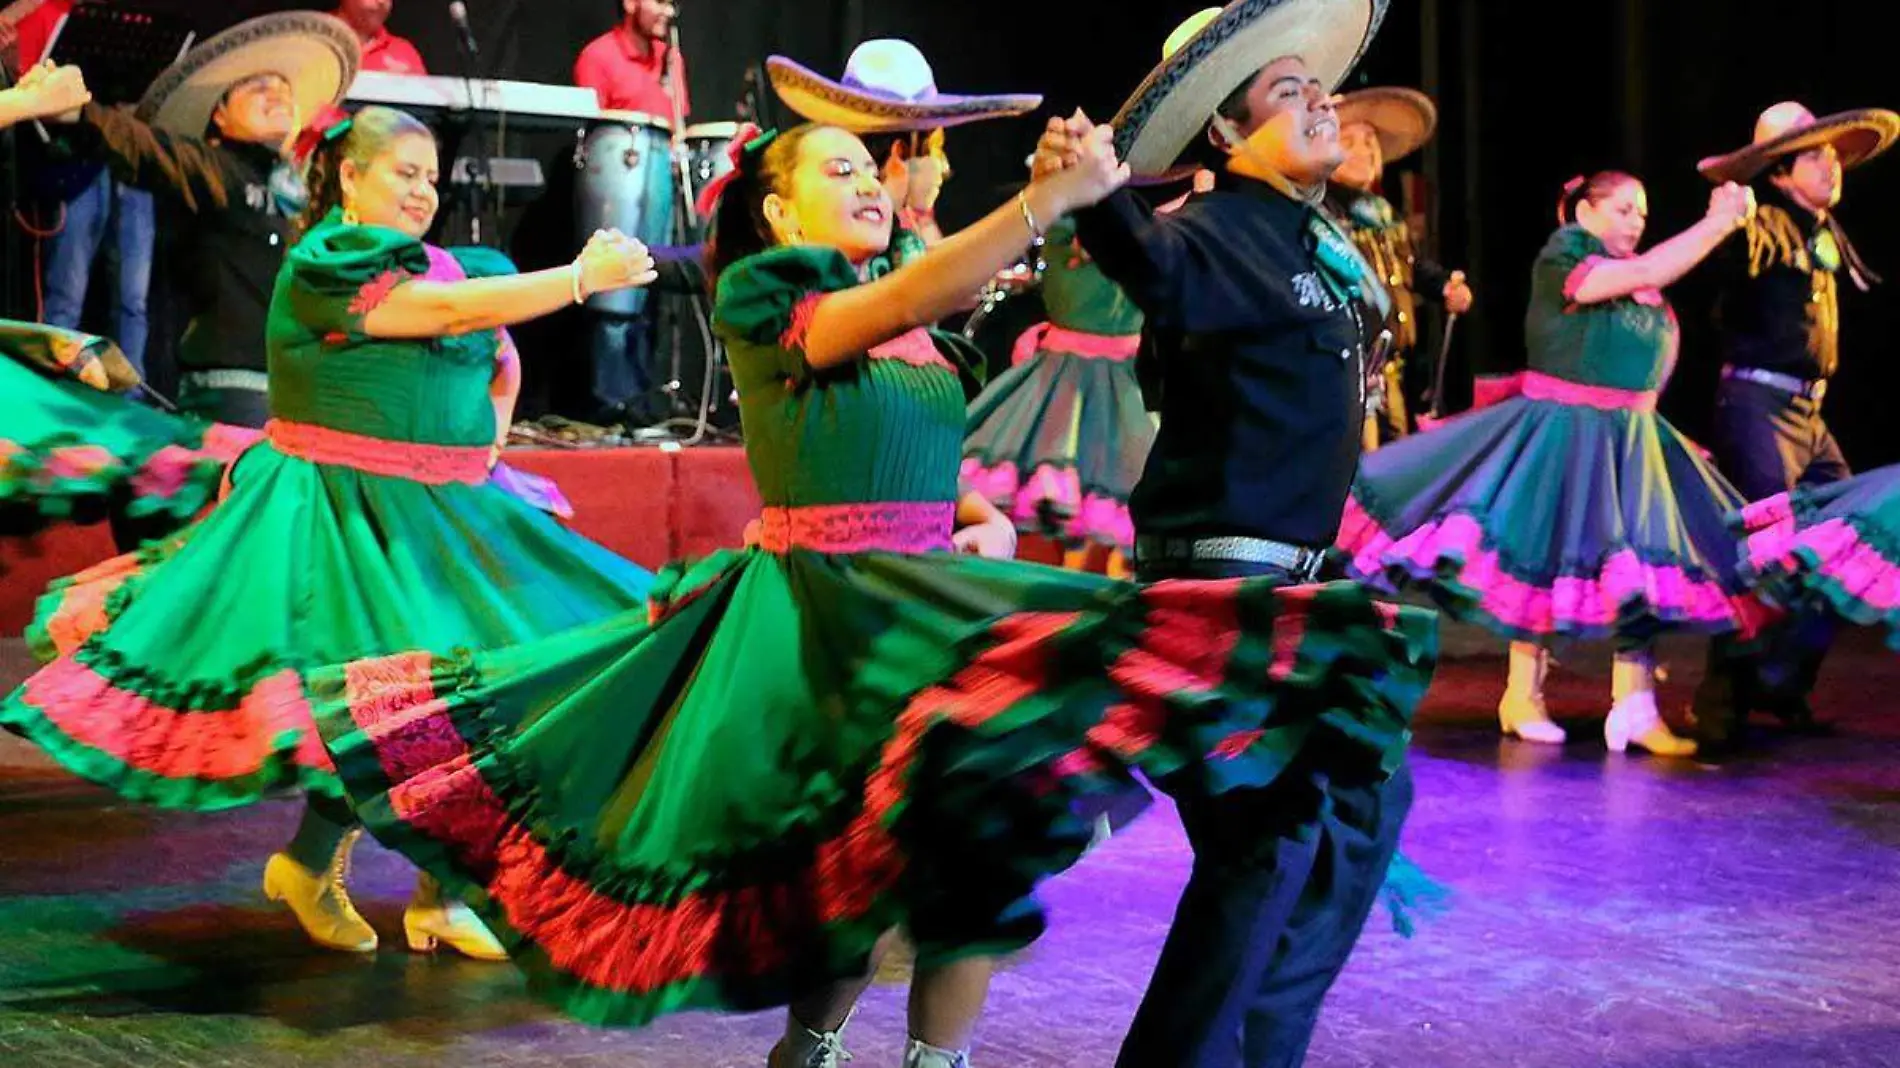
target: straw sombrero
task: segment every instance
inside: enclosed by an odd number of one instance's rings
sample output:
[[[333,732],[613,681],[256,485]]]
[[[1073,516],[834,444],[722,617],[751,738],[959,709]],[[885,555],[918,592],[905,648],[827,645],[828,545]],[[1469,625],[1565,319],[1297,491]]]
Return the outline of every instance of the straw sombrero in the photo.
[[[154,80],[138,106],[136,116],[154,126],[180,135],[202,136],[220,100],[233,84],[267,72],[283,75],[292,85],[301,124],[324,105],[338,103],[356,76],[361,60],[360,41],[349,25],[331,15],[303,10],[264,15],[242,22],[196,46]]]
[[[1118,155],[1139,175],[1167,171],[1203,132],[1218,106],[1274,59],[1298,55],[1330,94],[1360,60],[1383,19],[1389,0],[1235,0],[1224,8],[1204,10],[1182,24],[1164,46],[1164,59],[1138,87],[1113,120]]]
[[[1344,94],[1335,103],[1341,128],[1357,123],[1368,125],[1375,131],[1385,162],[1391,163],[1410,155],[1429,142],[1435,131],[1437,119],[1436,106],[1428,95],[1413,89],[1393,87],[1371,87]]]
[[[903,40],[881,39],[864,42],[851,52],[842,81],[834,82],[784,56],[767,57],[767,74],[777,95],[793,111],[808,120],[835,126],[859,134],[903,132],[941,128],[994,118],[1024,114],[1041,106],[1042,96],[1027,94],[989,95],[955,95],[938,92],[930,65],[917,47]]]
[[[1752,143],[1736,151],[1702,160],[1697,169],[1712,182],[1750,182],[1777,159],[1798,154],[1831,142],[1835,146],[1844,170],[1883,154],[1900,135],[1900,114],[1885,109],[1862,109],[1838,113],[1817,119],[1806,107],[1794,102],[1782,102],[1763,111],[1757,122]]]
[[[109,392],[122,392],[140,385],[141,377],[116,343],[106,338],[51,326],[0,319],[0,355],[17,361],[56,379],[70,379]]]

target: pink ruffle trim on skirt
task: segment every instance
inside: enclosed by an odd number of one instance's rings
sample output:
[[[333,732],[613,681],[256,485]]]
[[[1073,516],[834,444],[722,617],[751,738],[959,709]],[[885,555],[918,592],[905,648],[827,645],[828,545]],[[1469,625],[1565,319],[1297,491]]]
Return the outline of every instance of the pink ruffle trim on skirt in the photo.
[[[1884,615],[1900,611],[1900,565],[1887,559],[1863,540],[1847,519],[1833,518],[1799,530],[1789,498],[1785,493],[1751,504],[1741,512],[1746,531],[1746,559],[1751,570],[1758,576],[1781,570],[1790,573],[1809,572],[1835,583],[1844,594]]]
[[[986,467],[973,457],[963,460],[959,482],[966,491],[977,493],[1001,507],[1020,530],[1041,532],[1046,515],[1061,517],[1059,534],[1068,539],[1106,543],[1126,548],[1133,545],[1133,524],[1126,503],[1104,495],[1084,494],[1074,469],[1045,464],[1037,467],[1028,480],[1021,479],[1014,464],[1006,461],[993,468]]]
[[[1337,545],[1351,556],[1351,569],[1358,576],[1377,577],[1396,565],[1421,582],[1438,579],[1440,563],[1456,564],[1458,572],[1447,581],[1479,593],[1478,609],[1506,626],[1534,634],[1557,634],[1614,627],[1626,605],[1641,602],[1668,619],[1697,623],[1731,622],[1744,633],[1752,633],[1772,613],[1754,598],[1732,596],[1712,580],[1692,578],[1679,568],[1647,565],[1628,549],[1612,552],[1595,575],[1558,577],[1550,587],[1542,587],[1508,574],[1496,552],[1484,547],[1484,531],[1473,517],[1457,513],[1423,526],[1398,539],[1391,536],[1353,499],[1348,500]]]
[[[231,779],[257,773],[278,750],[285,733],[299,732],[291,760],[299,766],[334,771],[317,734],[298,673],[287,669],[266,677],[245,693],[234,708],[212,711],[178,711],[118,686],[73,658],[61,658],[43,668],[23,684],[20,700],[73,740],[136,769],[169,778]]]

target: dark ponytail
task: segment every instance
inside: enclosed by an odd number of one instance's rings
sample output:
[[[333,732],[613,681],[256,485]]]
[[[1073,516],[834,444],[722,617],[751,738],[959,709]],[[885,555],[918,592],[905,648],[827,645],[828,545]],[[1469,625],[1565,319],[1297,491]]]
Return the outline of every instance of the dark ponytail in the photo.
[[[1557,206],[1557,220],[1560,227],[1576,221],[1576,210],[1579,204],[1585,201],[1595,204],[1612,195],[1626,183],[1638,181],[1633,175],[1618,170],[1601,170],[1587,177],[1580,174],[1564,184]]]

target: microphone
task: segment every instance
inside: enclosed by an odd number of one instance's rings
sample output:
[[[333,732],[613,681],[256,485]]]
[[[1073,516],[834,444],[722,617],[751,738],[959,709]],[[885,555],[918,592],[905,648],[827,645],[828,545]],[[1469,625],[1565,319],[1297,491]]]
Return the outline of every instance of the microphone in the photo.
[[[454,0],[448,6],[449,15],[457,31],[461,44],[471,57],[479,56],[479,51],[469,22],[467,6],[462,0]]]

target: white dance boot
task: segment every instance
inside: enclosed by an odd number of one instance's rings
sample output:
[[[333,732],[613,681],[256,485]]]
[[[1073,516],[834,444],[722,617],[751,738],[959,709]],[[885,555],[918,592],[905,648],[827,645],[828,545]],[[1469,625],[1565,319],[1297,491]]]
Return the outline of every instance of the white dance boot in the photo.
[[[323,871],[312,871],[284,852],[274,853],[267,862],[263,882],[265,897],[288,906],[309,937],[321,946],[352,953],[373,953],[378,947],[378,935],[352,904],[345,885],[352,851],[361,834],[360,830],[352,830],[340,840],[328,866]]]
[[[841,1034],[855,1012],[855,1007],[843,1023],[835,1030],[822,1033],[812,1031],[793,1021],[786,1035],[768,1053],[767,1068],[839,1068],[843,1063],[853,1059],[842,1043]]]
[[[955,1051],[943,1049],[912,1038],[909,1043],[903,1063],[903,1068],[969,1068],[969,1059],[967,1051]]]
[[[505,961],[509,956],[493,934],[468,906],[458,901],[444,900],[438,882],[429,876],[420,875],[410,903],[404,913],[404,927],[409,949],[418,952],[432,952],[442,943],[473,959],[488,961]]]
[[[1543,690],[1549,662],[1548,650],[1534,643],[1511,642],[1509,656],[1509,672],[1506,690],[1498,708],[1501,733],[1535,743],[1561,745],[1566,739],[1565,731],[1549,718],[1544,701]]]
[[[1660,717],[1655,699],[1653,663],[1647,654],[1618,654],[1613,665],[1613,706],[1604,727],[1606,744],[1611,752],[1623,752],[1631,744],[1660,756],[1685,757],[1695,754],[1696,742],[1674,735]]]

